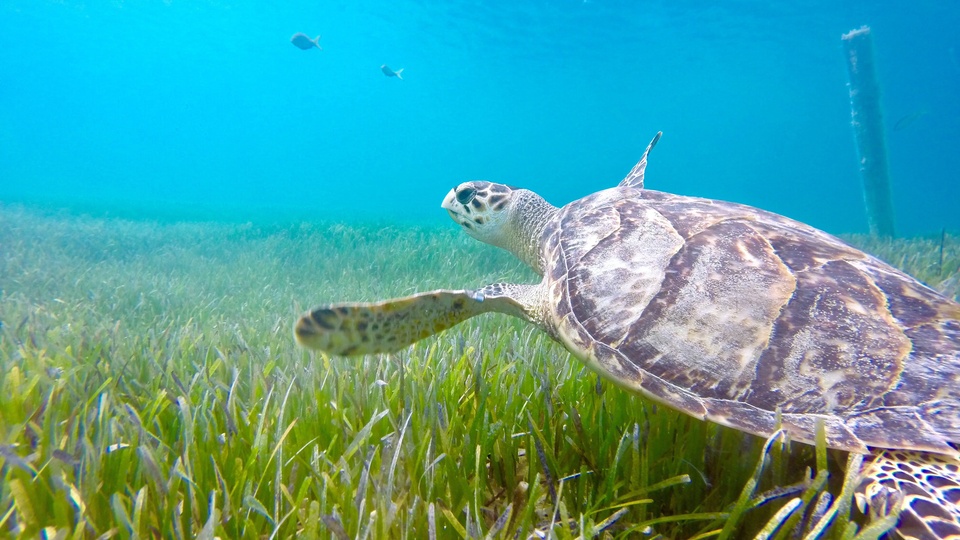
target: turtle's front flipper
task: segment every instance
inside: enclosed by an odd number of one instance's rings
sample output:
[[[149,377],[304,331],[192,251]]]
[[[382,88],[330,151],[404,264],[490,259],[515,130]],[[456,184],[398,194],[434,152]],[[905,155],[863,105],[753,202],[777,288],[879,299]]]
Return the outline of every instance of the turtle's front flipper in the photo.
[[[353,356],[397,351],[419,340],[451,327],[467,319],[484,312],[497,311],[522,316],[522,309],[517,302],[502,293],[526,286],[504,285],[490,285],[478,291],[439,290],[375,303],[345,303],[321,306],[301,316],[294,329],[296,339],[302,346],[322,351],[332,355]]]

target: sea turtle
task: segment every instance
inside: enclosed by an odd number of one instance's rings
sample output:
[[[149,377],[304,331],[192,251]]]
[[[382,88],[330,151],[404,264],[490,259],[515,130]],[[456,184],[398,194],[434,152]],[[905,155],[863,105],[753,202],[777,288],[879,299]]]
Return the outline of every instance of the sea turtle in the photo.
[[[394,351],[481,313],[500,311],[537,325],[595,371],[622,387],[699,418],[762,436],[784,429],[793,440],[814,443],[819,428],[832,448],[876,456],[857,499],[880,513],[903,500],[899,531],[904,537],[941,538],[960,534],[960,306],[902,272],[824,232],[782,216],[740,204],[669,194],[643,188],[648,154],[660,138],[659,132],[621,184],[556,208],[532,191],[483,181],[464,182],[449,192],[441,205],[469,236],[510,251],[543,277],[538,284],[491,284],[476,290],[439,290],[376,303],[345,303],[321,306],[301,316],[294,329],[299,344],[334,355],[359,355]]]

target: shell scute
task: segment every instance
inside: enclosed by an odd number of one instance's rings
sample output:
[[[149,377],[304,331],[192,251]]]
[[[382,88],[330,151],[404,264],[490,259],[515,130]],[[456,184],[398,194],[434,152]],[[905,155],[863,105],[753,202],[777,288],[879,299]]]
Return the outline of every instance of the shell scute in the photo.
[[[611,344],[619,342],[629,333],[632,323],[638,318],[660,288],[669,259],[684,242],[672,229],[669,223],[651,209],[627,205],[604,205],[588,215],[593,221],[587,220],[580,228],[564,227],[564,231],[577,233],[560,235],[561,250],[568,269],[564,282],[566,289],[563,293],[578,321],[593,338],[604,343]],[[637,249],[637,246],[651,246],[655,244],[654,249]],[[597,225],[602,219],[602,227]]]
[[[861,402],[867,403],[875,396],[881,396],[896,385],[911,343],[889,317],[877,316],[884,312],[885,299],[862,273],[845,261],[836,261],[796,274],[798,288],[777,318],[769,346],[759,360],[763,377],[758,377],[745,399],[762,407],[780,406],[787,410],[798,412],[820,412],[843,411]]]
[[[680,250],[668,261],[660,287],[649,307],[630,327],[629,336],[618,349],[644,369],[707,398],[734,399],[748,387],[760,352],[766,348],[774,319],[793,291],[794,278],[773,254],[769,245],[745,223],[732,221],[720,222],[688,239]],[[725,276],[725,268],[740,266],[737,276]]]

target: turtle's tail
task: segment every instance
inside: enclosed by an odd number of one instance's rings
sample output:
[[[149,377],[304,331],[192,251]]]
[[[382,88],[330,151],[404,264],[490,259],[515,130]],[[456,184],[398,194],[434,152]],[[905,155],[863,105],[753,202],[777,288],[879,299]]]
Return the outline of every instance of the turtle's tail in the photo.
[[[934,540],[960,537],[960,461],[959,457],[921,452],[888,450],[880,453],[867,469],[855,496],[861,511],[868,509],[871,516],[878,518],[891,514],[899,505],[901,510],[896,527],[896,532],[906,539]]]

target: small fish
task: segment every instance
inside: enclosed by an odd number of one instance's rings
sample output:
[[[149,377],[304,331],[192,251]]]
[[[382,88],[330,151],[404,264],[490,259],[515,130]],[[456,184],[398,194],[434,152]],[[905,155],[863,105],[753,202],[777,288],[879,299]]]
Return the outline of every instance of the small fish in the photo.
[[[295,46],[302,50],[308,50],[314,48],[322,50],[322,47],[318,44],[321,37],[319,34],[315,39],[308,38],[308,36],[302,33],[296,33],[291,38],[291,43]]]
[[[401,80],[403,80],[402,76],[403,68],[398,70],[394,71],[385,64],[381,65],[381,70],[385,76],[390,77],[396,77]]]
[[[61,449],[54,449],[52,453],[52,457],[70,466],[76,466],[80,464],[81,460],[73,455]]]
[[[36,461],[38,456],[36,453],[23,457],[20,456],[15,446],[3,444],[0,447],[0,455],[4,460],[6,465],[16,467],[34,476],[37,474],[37,470],[33,467],[32,463]]]
[[[915,121],[929,113],[927,111],[921,109],[905,116],[901,118],[895,123],[894,127],[894,131],[899,131],[906,128],[915,122]]]

